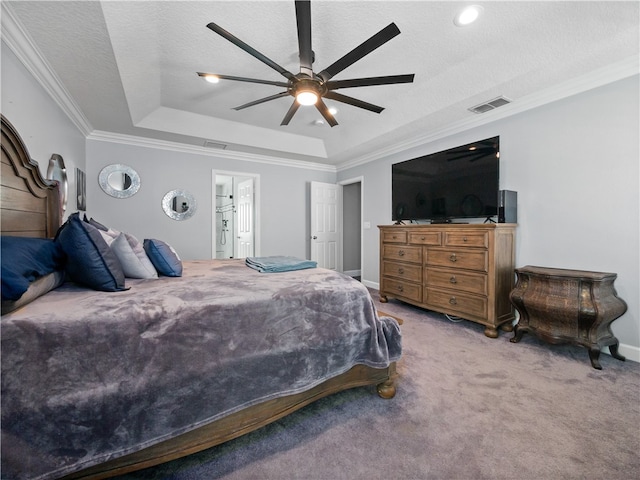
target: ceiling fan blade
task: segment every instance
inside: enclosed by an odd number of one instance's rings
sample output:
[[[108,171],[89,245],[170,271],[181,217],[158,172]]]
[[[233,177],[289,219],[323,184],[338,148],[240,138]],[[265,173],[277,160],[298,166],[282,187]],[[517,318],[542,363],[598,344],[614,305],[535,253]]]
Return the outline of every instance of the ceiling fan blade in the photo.
[[[256,79],[250,78],[225,75],[209,73],[201,72],[196,73],[201,77],[213,76],[220,79],[237,81],[254,83],[272,85],[279,86],[287,88],[290,85],[286,82]]]
[[[293,103],[286,114],[281,123],[281,127],[282,126],[288,125],[290,121],[299,108],[300,104],[294,99]]]
[[[315,105],[318,110],[329,124],[332,128],[333,127],[339,124],[338,123],[335,118],[331,113],[326,105],[322,100],[323,99],[319,99]]]
[[[251,55],[264,63],[284,76],[289,79],[293,78],[294,75],[261,53],[256,50],[221,27],[212,22],[206,26],[210,29],[221,36]]]
[[[347,96],[332,91],[328,91],[323,97],[344,103],[361,108],[377,113],[381,113],[385,108],[370,103]]]
[[[313,59],[311,29],[311,17],[310,0],[297,0],[295,3],[298,37],[300,64],[300,72],[311,77],[313,76],[312,67]]]
[[[407,83],[412,83],[414,79],[414,74],[408,74],[402,75],[385,76],[364,78],[333,81],[330,81],[326,83],[328,90],[333,90],[343,88],[370,86],[394,84]]]
[[[284,91],[286,92],[281,92],[277,94],[250,102],[237,107],[232,108],[237,111],[249,107],[263,103],[283,97],[289,95],[288,91]]]
[[[325,82],[334,76],[376,49],[396,36],[401,32],[395,24],[391,23],[386,27],[335,62],[318,74]]]

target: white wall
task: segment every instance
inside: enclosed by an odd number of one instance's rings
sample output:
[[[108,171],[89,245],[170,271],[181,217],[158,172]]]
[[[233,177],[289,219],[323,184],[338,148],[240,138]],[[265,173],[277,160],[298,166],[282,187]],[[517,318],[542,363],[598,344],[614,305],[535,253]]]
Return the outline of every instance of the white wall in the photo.
[[[189,153],[96,140],[87,140],[87,214],[109,227],[130,233],[141,239],[157,238],[170,243],[184,260],[212,258],[212,229],[213,199],[212,170],[229,171],[260,175],[260,255],[291,255],[305,258],[309,257],[309,181],[335,182],[336,173],[235,160],[196,153]],[[101,169],[112,163],[121,163],[133,167],[141,177],[141,189],[130,199],[117,199],[103,193],[98,184],[98,176]],[[164,195],[172,189],[184,189],[195,195],[197,203],[197,212],[190,219],[178,222],[167,217],[162,210],[161,201]]]
[[[25,144],[32,159],[36,161],[43,176],[46,177],[48,162],[53,152],[61,155],[65,162],[69,183],[69,195],[66,215],[76,210],[75,167],[85,170],[85,137],[20,62],[9,47],[2,41],[1,46],[1,112],[17,130]]]
[[[394,156],[339,172],[338,180],[359,176],[364,176],[364,222],[371,222],[373,226],[391,223],[391,165],[396,162],[500,134],[501,151],[500,188],[518,191],[518,220],[516,266],[532,265],[611,272],[619,274],[615,284],[619,296],[628,303],[628,311],[612,324],[612,330],[623,346],[620,351],[640,362],[640,248],[639,161],[640,157],[639,90],[639,77],[635,76],[464,132]],[[364,251],[363,282],[376,287],[379,281],[379,259],[378,229],[364,230]]]

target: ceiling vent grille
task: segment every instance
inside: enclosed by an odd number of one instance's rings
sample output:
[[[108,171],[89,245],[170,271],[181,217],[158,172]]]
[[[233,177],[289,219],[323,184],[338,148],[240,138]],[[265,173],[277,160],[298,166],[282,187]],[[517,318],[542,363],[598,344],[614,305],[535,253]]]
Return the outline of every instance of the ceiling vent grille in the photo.
[[[468,109],[472,112],[478,114],[484,113],[512,102],[511,100],[505,97],[500,96],[487,102],[480,104]]]
[[[205,140],[204,145],[204,147],[209,148],[215,149],[219,149],[223,150],[227,148],[227,145],[225,144],[220,143],[208,140]]]

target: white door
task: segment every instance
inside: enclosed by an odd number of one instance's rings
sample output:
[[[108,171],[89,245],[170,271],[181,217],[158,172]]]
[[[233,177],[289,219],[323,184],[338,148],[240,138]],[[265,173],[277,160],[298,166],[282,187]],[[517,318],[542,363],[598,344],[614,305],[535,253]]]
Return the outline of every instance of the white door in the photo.
[[[318,182],[311,182],[311,212],[310,216],[311,226],[311,259],[317,262],[319,267],[335,270],[342,272],[342,186]]]
[[[254,256],[254,246],[253,242],[254,234],[253,210],[254,198],[254,183],[252,178],[238,183],[237,224],[237,239],[236,258],[244,258]]]

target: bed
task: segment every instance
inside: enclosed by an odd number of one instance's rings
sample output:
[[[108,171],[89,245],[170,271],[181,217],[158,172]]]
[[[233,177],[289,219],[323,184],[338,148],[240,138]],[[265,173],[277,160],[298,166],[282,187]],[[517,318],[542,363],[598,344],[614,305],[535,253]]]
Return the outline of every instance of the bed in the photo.
[[[329,270],[314,268],[271,274],[248,268],[242,260],[183,261],[181,276],[164,276],[144,280],[127,278],[123,287],[106,293],[69,280],[2,316],[2,479],[105,478],[152,466],[215,446],[266,425],[318,399],[348,388],[372,385],[383,399],[395,396],[395,363],[401,356],[401,335],[396,319],[378,315],[366,288],[351,278]],[[60,230],[61,216],[56,184],[43,179],[14,127],[2,116],[2,235],[19,237],[52,239],[58,232],[57,242],[72,218]]]

